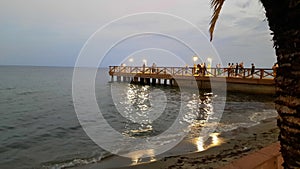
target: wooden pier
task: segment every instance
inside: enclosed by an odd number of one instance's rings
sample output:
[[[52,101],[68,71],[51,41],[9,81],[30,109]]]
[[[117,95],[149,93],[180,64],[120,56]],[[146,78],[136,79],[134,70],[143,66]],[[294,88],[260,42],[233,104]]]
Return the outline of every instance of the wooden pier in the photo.
[[[180,81],[180,87],[182,87],[182,84],[187,87],[192,85],[196,82],[199,89],[211,89],[211,81],[214,85],[220,83],[221,86],[225,79],[226,81],[226,87],[227,91],[241,92],[263,94],[274,94],[275,90],[274,73],[272,69],[264,68],[256,68],[252,75],[251,68],[245,68],[236,72],[234,68],[207,68],[205,72],[204,71],[200,72],[194,67],[154,67],[120,66],[109,66],[109,74],[111,77],[111,81],[128,82],[133,83],[137,83],[149,85],[156,85],[158,84],[174,86],[178,86]]]

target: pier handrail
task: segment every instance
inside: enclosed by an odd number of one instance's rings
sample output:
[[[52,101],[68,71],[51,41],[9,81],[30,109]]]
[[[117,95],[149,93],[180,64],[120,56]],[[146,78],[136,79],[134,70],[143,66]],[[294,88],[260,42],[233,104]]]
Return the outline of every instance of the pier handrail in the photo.
[[[253,73],[251,72],[251,68],[247,68],[239,69],[237,72],[235,68],[208,68],[204,71],[205,70],[198,70],[197,68],[193,67],[159,67],[127,66],[109,66],[109,75],[113,75],[117,73],[122,74],[146,74],[153,75],[157,74],[158,75],[163,74],[161,75],[182,76],[195,76],[212,77],[216,77],[239,78],[244,78],[267,79],[274,79],[274,70],[270,68],[255,68]]]

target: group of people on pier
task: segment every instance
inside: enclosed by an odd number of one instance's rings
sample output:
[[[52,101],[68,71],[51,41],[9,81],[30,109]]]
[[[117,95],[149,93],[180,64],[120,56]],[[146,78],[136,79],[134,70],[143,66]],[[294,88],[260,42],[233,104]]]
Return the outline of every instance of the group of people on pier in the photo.
[[[226,72],[228,77],[236,77],[243,76],[243,75],[245,72],[244,63],[242,62],[238,63],[235,64],[233,63],[228,63],[228,66],[224,68],[221,68],[221,64],[216,64],[216,75],[220,75]],[[195,64],[193,68],[193,74],[195,75],[204,76],[210,74],[212,74],[212,72],[208,72],[207,69],[206,64],[204,63]],[[255,74],[255,67],[254,63],[252,63],[250,72],[252,76]],[[248,68],[247,70],[249,70]]]
[[[244,63],[243,62],[237,63],[236,64],[232,63],[230,64],[229,62],[227,68],[228,70],[227,69],[228,73],[228,77],[234,77],[234,76],[236,77],[243,74],[245,70],[244,65]],[[251,75],[253,75],[254,74],[255,68],[254,64],[252,62],[251,67]]]
[[[194,74],[205,76],[207,72],[207,68],[205,63],[200,63],[202,64],[196,64],[198,65],[194,66],[193,73]]]

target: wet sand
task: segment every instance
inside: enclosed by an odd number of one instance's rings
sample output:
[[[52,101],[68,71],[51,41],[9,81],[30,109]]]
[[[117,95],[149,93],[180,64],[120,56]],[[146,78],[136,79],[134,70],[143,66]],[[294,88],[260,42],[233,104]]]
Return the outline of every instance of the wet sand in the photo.
[[[132,160],[117,156],[106,159],[99,163],[89,164],[89,165],[74,167],[79,169],[86,168],[92,169],[107,168],[132,169],[200,169],[198,168],[209,169],[218,168],[230,163],[234,160],[242,157],[246,155],[269,145],[277,141],[279,131],[276,125],[276,118],[270,118],[260,122],[260,124],[253,126],[249,128],[238,128],[234,130],[222,133],[221,133],[220,137],[225,141],[220,145],[209,148],[206,150],[199,152],[177,155],[180,154],[180,149],[185,149],[185,144],[176,146],[172,156],[170,153],[168,157],[156,158],[159,160],[152,162],[146,162],[144,163],[140,162],[136,165],[127,166],[132,164]]]

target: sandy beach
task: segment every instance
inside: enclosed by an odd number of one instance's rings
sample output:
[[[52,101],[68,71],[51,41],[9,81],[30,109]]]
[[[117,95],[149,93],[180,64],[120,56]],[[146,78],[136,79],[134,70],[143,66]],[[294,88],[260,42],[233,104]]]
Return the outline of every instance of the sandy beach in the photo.
[[[199,169],[199,168],[208,169],[218,168],[230,163],[234,160],[242,157],[248,154],[258,150],[271,144],[278,140],[278,131],[276,124],[276,118],[270,118],[260,122],[260,124],[247,128],[241,127],[231,131],[221,133],[220,137],[223,139],[223,143],[217,146],[211,147],[203,151],[185,154],[180,154],[180,149],[186,148],[182,145],[179,145],[173,150],[174,154],[166,157],[157,157],[155,162],[139,162],[135,165],[132,165],[132,161],[123,157],[115,156],[105,159],[99,163],[89,164],[89,165],[74,167],[79,169],[84,168],[94,169],[99,168],[108,168],[131,169]]]

